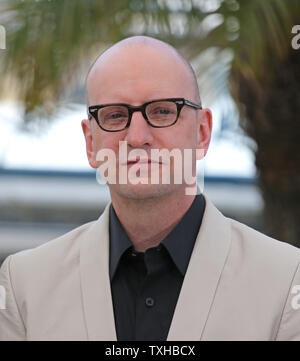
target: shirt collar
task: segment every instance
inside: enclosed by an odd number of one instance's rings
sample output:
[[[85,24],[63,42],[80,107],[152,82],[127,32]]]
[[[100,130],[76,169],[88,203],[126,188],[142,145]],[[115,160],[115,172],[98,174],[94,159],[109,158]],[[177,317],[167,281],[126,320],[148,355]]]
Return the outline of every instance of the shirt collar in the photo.
[[[109,268],[110,276],[111,281],[114,275],[120,259],[123,254],[128,248],[132,246],[132,243],[128,237],[116,214],[112,204],[110,206],[109,222],[110,246],[109,258],[110,256],[110,264]]]
[[[185,275],[190,259],[194,244],[200,228],[205,208],[205,199],[202,194],[198,194],[195,198],[192,204],[180,221],[161,243],[165,246],[173,261],[183,276]],[[121,257],[127,249],[133,246],[118,218],[111,203],[110,208],[109,226],[110,238],[110,267],[109,265],[110,280],[112,280],[118,265]]]
[[[203,195],[199,193],[195,198],[192,204],[181,220],[167,236],[162,242],[162,243],[167,249],[175,264],[183,276],[185,275],[190,259],[194,246],[201,224],[204,212],[205,206],[205,199]]]

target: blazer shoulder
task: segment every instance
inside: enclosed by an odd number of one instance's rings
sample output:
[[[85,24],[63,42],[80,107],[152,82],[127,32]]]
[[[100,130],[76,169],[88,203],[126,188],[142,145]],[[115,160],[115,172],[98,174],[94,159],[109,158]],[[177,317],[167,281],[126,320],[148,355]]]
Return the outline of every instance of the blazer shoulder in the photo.
[[[268,236],[252,228],[233,219],[227,218],[231,226],[231,233],[233,242],[239,243],[240,245],[248,255],[258,259],[262,259],[265,265],[269,264],[287,266],[285,267],[296,269],[300,262],[300,249],[292,245]]]
[[[223,238],[230,239],[231,258],[238,262],[255,264],[262,266],[270,265],[271,268],[280,265],[289,269],[291,266],[294,270],[300,262],[300,249],[292,245],[268,236],[238,221],[225,216],[219,211],[209,199],[205,196],[206,202],[206,207],[204,217],[202,223],[206,224],[207,234],[210,234],[211,230],[214,234],[216,229],[219,229]]]
[[[42,271],[48,269],[55,268],[73,261],[77,258],[79,251],[79,242],[82,237],[93,225],[97,221],[92,221],[76,228],[63,235],[34,248],[21,251],[11,255],[11,263],[19,270],[26,273],[36,272],[38,270]]]

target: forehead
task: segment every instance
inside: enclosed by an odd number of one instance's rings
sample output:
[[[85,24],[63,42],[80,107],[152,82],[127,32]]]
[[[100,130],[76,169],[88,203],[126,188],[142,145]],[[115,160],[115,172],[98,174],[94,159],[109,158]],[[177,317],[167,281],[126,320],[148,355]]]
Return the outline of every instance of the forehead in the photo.
[[[192,81],[192,77],[186,65],[172,50],[167,48],[136,45],[113,49],[103,56],[98,59],[90,73],[87,82],[87,93],[90,104],[94,104],[114,102],[126,102],[139,104],[148,100],[169,97],[190,97],[193,91]]]

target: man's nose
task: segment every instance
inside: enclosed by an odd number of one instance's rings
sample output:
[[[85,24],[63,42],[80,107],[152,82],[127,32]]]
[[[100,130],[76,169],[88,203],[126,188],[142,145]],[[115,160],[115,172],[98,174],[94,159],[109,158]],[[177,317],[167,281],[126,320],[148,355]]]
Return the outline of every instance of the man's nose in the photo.
[[[153,129],[147,122],[140,111],[137,111],[132,114],[131,122],[126,134],[125,139],[128,143],[128,145],[134,148],[143,147],[141,146],[150,145],[153,143],[153,139],[152,129]]]

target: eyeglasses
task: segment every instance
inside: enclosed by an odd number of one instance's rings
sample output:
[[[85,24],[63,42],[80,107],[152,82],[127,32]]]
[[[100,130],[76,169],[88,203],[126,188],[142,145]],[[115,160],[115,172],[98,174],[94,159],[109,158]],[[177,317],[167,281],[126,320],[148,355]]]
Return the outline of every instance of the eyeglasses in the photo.
[[[122,103],[107,104],[90,106],[88,107],[89,119],[93,116],[99,126],[103,131],[114,132],[121,131],[130,126],[133,113],[138,111],[142,112],[144,118],[150,126],[157,128],[162,128],[174,125],[178,119],[183,106],[189,106],[198,109],[202,109],[201,105],[192,102],[183,98],[168,98],[166,99],[160,99],[147,102],[140,106],[133,106],[128,104]]]

